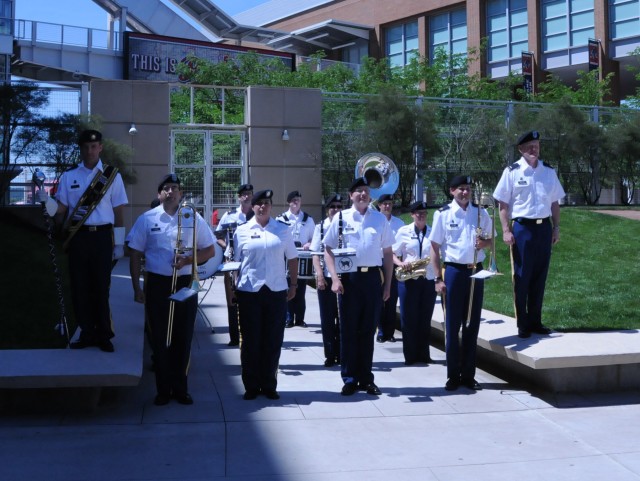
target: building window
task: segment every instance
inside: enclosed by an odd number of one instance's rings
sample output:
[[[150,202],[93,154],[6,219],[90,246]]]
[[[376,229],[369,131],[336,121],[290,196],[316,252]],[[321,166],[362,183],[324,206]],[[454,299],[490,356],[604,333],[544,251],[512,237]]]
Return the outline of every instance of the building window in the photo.
[[[436,50],[440,48],[450,55],[460,54],[467,55],[467,21],[465,8],[433,16],[429,20],[429,30],[430,44],[429,57],[432,62],[434,59]]]
[[[640,31],[640,0],[609,0],[610,34],[612,40],[620,39],[628,37],[637,37]]]
[[[522,51],[528,51],[528,25],[526,0],[488,0],[487,5],[488,61],[497,61],[520,57]]]
[[[543,48],[545,52],[587,45],[590,38],[594,38],[594,5],[593,0],[542,0],[542,14]]]
[[[417,57],[419,53],[418,32],[418,21],[408,23],[387,28],[385,31],[386,47],[386,56],[391,67],[401,67],[407,65],[413,57]]]
[[[13,0],[0,0],[0,35],[13,35],[12,6]]]

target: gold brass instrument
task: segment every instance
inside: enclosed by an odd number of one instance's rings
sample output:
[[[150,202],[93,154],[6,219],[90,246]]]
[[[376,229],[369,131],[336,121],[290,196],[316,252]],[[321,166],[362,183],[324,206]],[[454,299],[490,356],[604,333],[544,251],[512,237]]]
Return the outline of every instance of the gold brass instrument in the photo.
[[[407,266],[400,266],[396,267],[395,272],[395,277],[399,282],[403,282],[410,279],[414,279],[426,276],[427,267],[430,262],[430,257],[426,257],[412,262]]]
[[[487,193],[482,193],[480,197],[480,205],[488,211],[491,210],[491,237],[492,241],[490,253],[488,273],[492,273],[490,277],[503,274],[498,269],[496,259],[495,227],[495,220],[497,208],[495,204],[495,201],[492,195]]]
[[[177,210],[178,218],[176,244],[174,250],[174,257],[170,300],[166,344],[167,348],[171,345],[172,337],[173,323],[175,311],[175,302],[183,301],[198,293],[200,289],[200,284],[198,276],[197,255],[197,218],[195,205],[188,202],[182,202]],[[177,264],[179,257],[189,252],[192,251],[192,272],[191,287],[182,289],[176,293],[178,273]],[[185,245],[183,230],[187,227],[183,227],[184,219],[192,218],[192,242],[190,248]]]
[[[385,194],[394,194],[399,186],[399,170],[391,159],[386,155],[379,153],[368,153],[363,156],[357,161],[355,169],[355,178],[365,177],[369,186],[371,198],[376,199]]]
[[[474,241],[474,254],[472,271],[471,276],[471,281],[469,293],[468,306],[467,315],[464,323],[464,327],[467,328],[470,323],[472,312],[474,292],[476,278],[473,276],[476,274],[477,264],[478,250],[475,246],[475,238]],[[482,238],[482,229],[480,225],[481,221],[481,207],[482,206],[478,205],[477,210],[477,222],[475,232],[477,238]]]

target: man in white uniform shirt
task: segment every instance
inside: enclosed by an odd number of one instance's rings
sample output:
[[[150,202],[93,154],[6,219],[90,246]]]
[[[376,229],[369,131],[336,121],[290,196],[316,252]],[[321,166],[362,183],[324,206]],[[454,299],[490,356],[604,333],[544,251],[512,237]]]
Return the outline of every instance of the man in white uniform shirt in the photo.
[[[314,220],[305,212],[301,210],[302,194],[296,190],[291,192],[287,196],[287,201],[289,204],[289,210],[281,215],[277,218],[284,221],[289,224],[293,239],[297,248],[308,252],[315,228]],[[306,295],[306,279],[297,279],[297,288],[295,297],[288,302],[287,309],[287,322],[286,327],[290,328],[295,326],[306,327],[304,319],[306,310],[305,293]]]
[[[334,217],[324,239],[325,249],[325,262],[332,279],[332,291],[338,294],[340,303],[341,373],[343,384],[341,394],[345,396],[353,395],[359,390],[364,390],[371,395],[380,395],[381,391],[375,383],[372,368],[375,332],[382,308],[382,303],[389,299],[393,268],[392,247],[394,240],[388,223],[382,214],[369,206],[371,200],[369,187],[365,177],[360,177],[353,182],[349,190],[352,207],[340,213]],[[334,250],[339,247],[352,248],[356,250],[355,263],[357,271],[338,275],[336,268]]]

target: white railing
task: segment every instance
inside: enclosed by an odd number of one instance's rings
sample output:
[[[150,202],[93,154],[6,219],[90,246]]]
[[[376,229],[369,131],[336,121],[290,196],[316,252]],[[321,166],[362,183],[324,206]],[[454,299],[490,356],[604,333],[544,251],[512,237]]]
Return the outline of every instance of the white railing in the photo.
[[[15,19],[14,38],[29,41],[33,43],[48,43],[60,45],[75,46],[83,47],[89,49],[101,49],[117,51],[122,51],[122,40],[119,32],[99,29],[57,24],[36,21]]]

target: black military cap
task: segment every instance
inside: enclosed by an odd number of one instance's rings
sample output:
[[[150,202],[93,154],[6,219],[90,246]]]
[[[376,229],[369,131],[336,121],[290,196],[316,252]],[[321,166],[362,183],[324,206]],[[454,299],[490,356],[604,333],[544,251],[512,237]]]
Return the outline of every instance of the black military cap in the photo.
[[[393,201],[393,195],[391,194],[382,194],[378,199],[378,203],[381,203],[387,201]]]
[[[95,130],[85,130],[80,133],[78,140],[78,146],[88,142],[102,142],[102,135],[99,131]]]
[[[291,202],[295,197],[302,197],[301,193],[299,191],[295,190],[294,190],[287,195],[287,202]]]
[[[410,213],[414,213],[419,210],[427,210],[428,207],[426,202],[422,201],[418,201],[413,203],[410,205]]]
[[[251,200],[251,205],[254,206],[260,201],[266,199],[271,200],[273,195],[273,191],[269,189],[265,190],[262,190],[255,193],[254,194]]]
[[[466,184],[472,185],[473,181],[473,180],[471,176],[463,175],[459,175],[452,178],[449,184],[450,188],[456,188],[461,185]]]
[[[341,205],[343,199],[341,195],[336,193],[337,194],[334,194],[329,197],[328,198],[325,203],[325,207],[328,208],[331,204],[336,203],[340,203]]]
[[[365,177],[361,177],[354,179],[349,189],[349,193],[353,193],[357,188],[365,186],[368,187],[368,182]]]
[[[244,184],[240,185],[237,191],[238,196],[239,195],[246,191],[253,191],[253,185],[248,183],[249,184]]]
[[[172,173],[168,174],[163,177],[158,185],[158,192],[159,194],[162,190],[163,186],[168,183],[175,183],[179,185],[180,185],[180,180],[177,175],[178,174]]]
[[[539,140],[540,138],[540,134],[539,132],[534,130],[535,131],[530,131],[523,134],[518,138],[517,145],[519,146],[530,141],[535,140]]]

